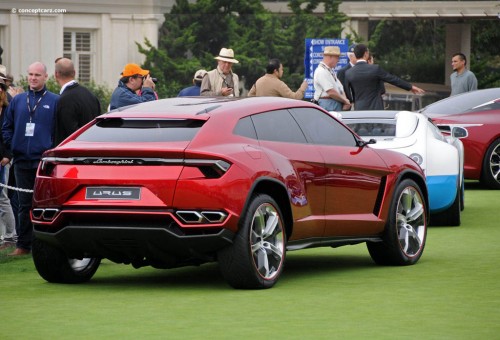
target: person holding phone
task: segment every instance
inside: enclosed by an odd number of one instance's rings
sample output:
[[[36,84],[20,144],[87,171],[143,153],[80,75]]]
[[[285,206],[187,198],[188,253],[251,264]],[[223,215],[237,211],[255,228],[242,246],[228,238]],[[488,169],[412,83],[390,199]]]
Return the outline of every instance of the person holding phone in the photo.
[[[217,68],[210,71],[203,77],[200,94],[202,96],[226,96],[233,97],[231,96],[239,97],[239,79],[237,74],[233,73],[232,69],[232,65],[240,62],[234,58],[234,53],[233,49],[221,48],[219,55],[214,58],[219,62]]]

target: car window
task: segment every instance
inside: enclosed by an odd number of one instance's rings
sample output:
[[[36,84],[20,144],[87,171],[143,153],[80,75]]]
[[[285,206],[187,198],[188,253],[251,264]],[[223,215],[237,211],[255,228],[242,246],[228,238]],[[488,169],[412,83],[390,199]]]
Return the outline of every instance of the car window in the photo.
[[[467,112],[478,112],[494,110],[500,110],[500,98],[496,99],[498,100],[491,101],[472,108],[471,109],[466,111]]]
[[[369,121],[363,122],[353,122],[343,121],[348,126],[361,137],[373,136],[384,137],[394,137],[396,132],[396,120],[386,121],[384,122]]]
[[[295,143],[308,143],[303,133],[296,122],[287,110],[276,110],[263,113],[252,115],[251,118],[254,124],[258,139],[261,140]]]
[[[494,100],[500,98],[500,88],[493,88],[489,89],[474,91],[461,94],[450,97],[429,105],[419,112],[426,114],[456,114],[468,112],[473,108]]]
[[[254,139],[257,139],[255,128],[252,121],[250,117],[245,117],[241,119],[240,119],[236,125],[233,131],[234,134]]]
[[[125,143],[144,142],[191,141],[204,123],[204,120],[170,120],[148,119],[133,119],[113,118],[107,119],[99,120],[92,126],[75,139],[79,141],[104,142],[121,142]]]
[[[357,146],[356,140],[351,131],[341,124],[331,116],[319,110],[312,108],[292,108],[290,111],[310,141],[315,144],[343,146]]]

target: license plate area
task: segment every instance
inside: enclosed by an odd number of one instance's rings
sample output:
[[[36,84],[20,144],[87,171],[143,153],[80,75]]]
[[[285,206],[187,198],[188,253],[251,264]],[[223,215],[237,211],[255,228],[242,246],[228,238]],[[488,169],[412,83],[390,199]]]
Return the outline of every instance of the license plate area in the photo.
[[[141,187],[86,187],[85,199],[88,200],[140,200],[141,196]]]

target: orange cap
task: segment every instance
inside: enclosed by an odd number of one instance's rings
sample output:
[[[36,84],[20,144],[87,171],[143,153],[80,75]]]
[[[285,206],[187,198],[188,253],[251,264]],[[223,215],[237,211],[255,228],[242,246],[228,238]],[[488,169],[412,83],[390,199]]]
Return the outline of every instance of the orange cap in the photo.
[[[139,65],[132,63],[126,65],[121,73],[121,75],[124,77],[128,77],[136,75],[147,76],[145,75],[149,74],[149,70],[145,70],[140,67]]]

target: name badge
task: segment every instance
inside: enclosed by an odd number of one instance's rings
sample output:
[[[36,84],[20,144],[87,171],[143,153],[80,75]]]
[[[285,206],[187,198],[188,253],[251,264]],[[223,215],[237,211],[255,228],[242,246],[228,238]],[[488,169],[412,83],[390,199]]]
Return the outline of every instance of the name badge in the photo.
[[[25,136],[34,136],[35,123],[30,123],[29,121],[26,125]]]

